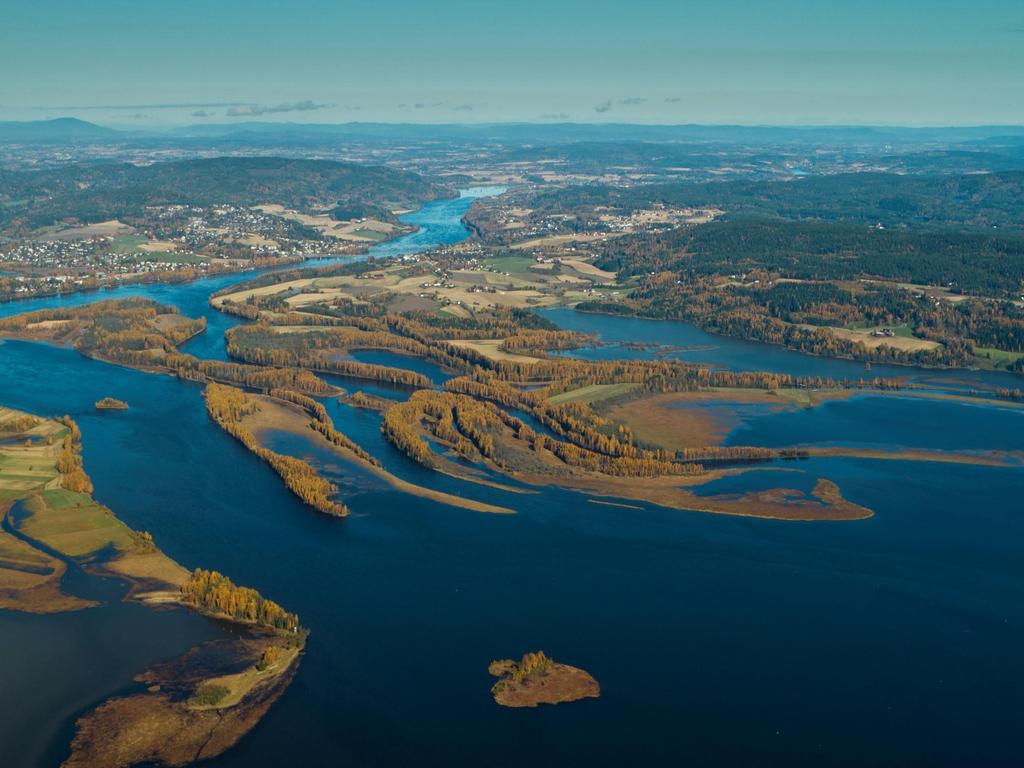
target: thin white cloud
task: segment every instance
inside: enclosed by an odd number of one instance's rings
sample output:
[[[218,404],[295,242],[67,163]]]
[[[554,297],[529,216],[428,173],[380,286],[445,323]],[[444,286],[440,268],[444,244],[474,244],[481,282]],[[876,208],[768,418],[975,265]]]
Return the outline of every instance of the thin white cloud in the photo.
[[[165,109],[187,109],[220,108],[240,106],[244,106],[246,102],[185,102],[181,103],[128,104],[102,105],[68,105],[49,107],[35,107],[35,109],[56,110],[105,110],[138,109],[160,110]]]
[[[317,103],[310,100],[298,101],[300,102],[282,103],[275,105],[243,104],[229,107],[226,114],[231,117],[246,116],[255,116],[299,111],[301,112],[318,110],[328,108],[328,104]]]

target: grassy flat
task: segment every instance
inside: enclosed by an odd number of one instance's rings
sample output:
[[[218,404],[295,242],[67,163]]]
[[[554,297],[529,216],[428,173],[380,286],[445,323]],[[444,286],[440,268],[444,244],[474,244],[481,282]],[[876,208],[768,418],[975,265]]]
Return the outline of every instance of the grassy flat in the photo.
[[[550,402],[556,405],[569,402],[582,402],[591,403],[615,397],[631,392],[640,386],[635,383],[620,383],[618,384],[601,384],[585,386],[580,388],[563,392],[550,398]]]
[[[0,437],[8,438],[0,447],[0,519],[17,501],[36,499],[40,506],[46,505],[41,494],[54,494],[55,503],[67,505],[73,503],[68,492],[57,488],[61,477],[55,465],[67,427],[54,421],[35,418],[11,409],[0,407]],[[89,607],[92,603],[60,592],[60,580],[66,569],[65,563],[12,534],[0,531],[0,607],[36,613],[47,613]]]
[[[131,529],[115,517],[109,509],[92,501],[88,495],[76,493],[62,489],[45,490],[25,503],[30,515],[20,524],[20,530],[27,535],[71,557],[82,557],[109,547],[125,552],[132,549],[134,541]]]
[[[194,710],[217,709],[224,709],[238,704],[256,685],[274,678],[289,668],[302,649],[298,647],[281,648],[281,656],[276,663],[262,670],[252,666],[238,673],[208,679],[204,681],[203,686],[220,686],[227,690],[226,694],[215,703],[207,704],[190,704],[189,708]]]

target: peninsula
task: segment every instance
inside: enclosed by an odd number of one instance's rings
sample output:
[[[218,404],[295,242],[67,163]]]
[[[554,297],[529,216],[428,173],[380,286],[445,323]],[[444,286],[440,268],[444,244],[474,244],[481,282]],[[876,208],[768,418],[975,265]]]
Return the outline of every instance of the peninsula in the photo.
[[[147,691],[109,699],[79,719],[67,766],[78,768],[119,768],[144,763],[179,765],[223,753],[250,730],[288,686],[298,667],[307,634],[296,617],[254,590],[238,586],[217,572],[197,569],[192,574],[158,549],[149,533],[132,530],[91,496],[93,488],[81,461],[81,432],[71,418],[48,419],[0,407],[0,578],[0,608],[42,614],[93,608],[97,603],[66,592],[62,578],[72,568],[89,575],[115,577],[129,584],[125,598],[152,607],[186,609],[234,625],[234,631],[226,639],[210,641],[139,675],[136,679],[149,685]]]

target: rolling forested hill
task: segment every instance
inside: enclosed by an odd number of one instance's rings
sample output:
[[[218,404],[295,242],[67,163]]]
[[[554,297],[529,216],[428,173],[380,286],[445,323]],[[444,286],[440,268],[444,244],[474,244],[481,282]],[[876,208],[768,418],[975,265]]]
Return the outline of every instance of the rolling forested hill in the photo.
[[[762,269],[789,278],[823,280],[846,280],[870,277],[923,284],[948,286],[968,294],[1016,297],[1024,284],[1024,237],[950,231],[934,232],[880,230],[866,226],[834,222],[782,221],[775,218],[715,222],[695,227],[635,235],[611,241],[596,263],[602,268],[630,276],[670,269],[695,276],[724,275]]]
[[[817,220],[881,224],[890,228],[951,228],[967,230],[997,229],[1024,233],[1024,171],[1009,171],[1000,173],[923,176],[877,173],[859,173],[818,176],[786,181],[730,181],[695,184],[664,184],[626,188],[597,185],[588,185],[542,193],[527,204],[545,212],[571,212],[586,216],[589,210],[603,206],[629,211],[660,203],[669,206],[717,207],[725,211],[728,218],[774,217],[797,220]]]
[[[40,171],[0,172],[0,227],[17,222],[32,228],[66,220],[89,222],[139,215],[147,206],[176,205],[206,206],[231,204],[246,206],[264,203],[276,203],[301,210],[339,208],[346,218],[353,216],[389,216],[388,209],[416,207],[428,200],[454,195],[454,190],[430,181],[417,174],[384,167],[320,160],[250,157],[225,157],[176,161],[140,166],[127,163],[75,165]]]

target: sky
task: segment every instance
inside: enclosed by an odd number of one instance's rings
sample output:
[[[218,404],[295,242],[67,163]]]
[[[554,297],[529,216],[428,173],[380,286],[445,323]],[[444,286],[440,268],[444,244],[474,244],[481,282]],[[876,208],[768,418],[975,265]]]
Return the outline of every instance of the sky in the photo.
[[[0,5],[0,119],[22,120],[71,115],[107,125],[144,126],[259,120],[306,122],[616,122],[669,124],[962,125],[1024,124],[1024,0],[543,0],[372,0],[1,0]]]

